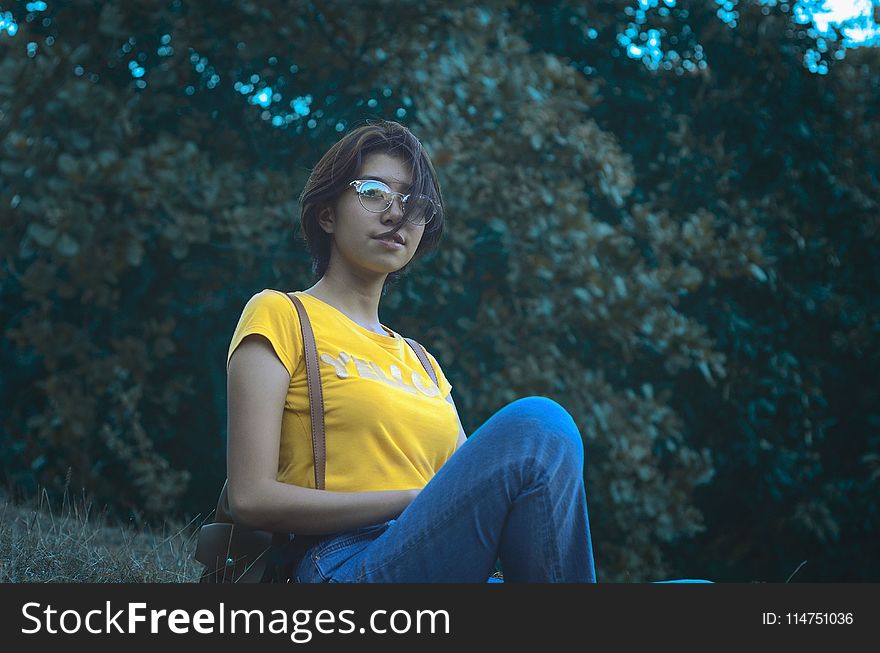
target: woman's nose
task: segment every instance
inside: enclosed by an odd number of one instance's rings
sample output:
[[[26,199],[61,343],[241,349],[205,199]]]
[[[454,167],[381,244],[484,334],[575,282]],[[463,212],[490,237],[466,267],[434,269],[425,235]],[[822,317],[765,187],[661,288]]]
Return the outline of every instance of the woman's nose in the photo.
[[[403,198],[400,196],[393,196],[391,206],[386,210],[386,214],[395,217],[395,219],[400,219],[403,217],[405,210],[403,203]]]

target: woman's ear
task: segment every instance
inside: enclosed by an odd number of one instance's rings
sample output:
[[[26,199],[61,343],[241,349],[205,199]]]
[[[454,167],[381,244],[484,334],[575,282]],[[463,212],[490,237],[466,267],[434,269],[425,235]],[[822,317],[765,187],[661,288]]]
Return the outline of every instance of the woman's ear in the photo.
[[[332,207],[325,207],[320,210],[318,218],[318,224],[326,233],[331,234],[335,231],[335,216]]]

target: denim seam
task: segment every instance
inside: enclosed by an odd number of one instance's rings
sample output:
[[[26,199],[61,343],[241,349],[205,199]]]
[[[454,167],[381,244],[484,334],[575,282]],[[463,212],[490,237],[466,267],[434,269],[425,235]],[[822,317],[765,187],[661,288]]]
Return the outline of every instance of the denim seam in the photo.
[[[321,578],[325,581],[334,582],[331,575],[325,575],[318,561],[355,544],[371,539],[376,529],[372,529],[366,532],[361,532],[336,539],[332,539],[327,542],[323,543],[324,549],[321,544],[316,545],[310,553],[311,560]]]
[[[547,564],[550,560],[551,572],[550,576],[553,579],[549,582],[558,582],[562,576],[559,557],[557,554],[559,550],[552,550],[551,543],[553,539],[549,534],[549,530],[546,530],[543,540],[544,546],[543,559],[542,563]],[[549,500],[548,492],[544,491],[540,493],[545,516],[551,514],[552,506]],[[546,490],[546,486],[542,489]]]
[[[318,558],[314,552],[310,556],[311,562],[313,566],[317,572],[322,581],[322,582],[326,582],[328,579],[324,574],[320,567],[317,563]]]
[[[382,523],[360,528],[348,533],[341,533],[317,543],[311,548],[311,552],[318,554],[319,558],[333,553],[360,540],[373,536],[378,529],[387,530],[388,522]]]
[[[364,538],[365,534],[359,534],[346,537],[335,540],[331,540],[324,548],[316,547],[314,552],[317,558],[325,557],[342,549]]]

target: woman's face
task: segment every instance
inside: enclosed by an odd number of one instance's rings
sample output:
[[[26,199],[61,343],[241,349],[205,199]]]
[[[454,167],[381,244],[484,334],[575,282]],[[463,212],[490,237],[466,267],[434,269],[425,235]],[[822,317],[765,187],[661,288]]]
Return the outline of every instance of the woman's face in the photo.
[[[414,256],[425,229],[424,225],[417,226],[403,219],[403,209],[400,197],[395,197],[390,208],[382,213],[374,213],[363,208],[353,187],[347,187],[338,198],[335,211],[325,210],[320,222],[322,228],[332,236],[330,267],[346,265],[357,271],[387,274],[403,268]],[[392,190],[406,194],[412,182],[411,172],[407,164],[401,160],[385,153],[373,153],[364,157],[361,168],[355,179],[379,179],[389,186]],[[402,245],[393,245],[377,238],[395,229],[401,221],[405,222],[397,233],[404,241]]]

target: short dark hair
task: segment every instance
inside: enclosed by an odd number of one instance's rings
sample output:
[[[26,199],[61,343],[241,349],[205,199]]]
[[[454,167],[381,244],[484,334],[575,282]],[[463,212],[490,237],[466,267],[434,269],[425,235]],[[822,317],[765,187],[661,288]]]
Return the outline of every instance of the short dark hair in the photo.
[[[350,182],[356,178],[365,156],[372,153],[382,153],[399,158],[409,165],[412,172],[412,186],[409,192],[428,195],[436,201],[439,207],[436,215],[428,222],[412,261],[436,249],[442,234],[445,212],[439,182],[430,157],[420,142],[406,126],[394,121],[381,120],[373,122],[368,120],[365,124],[352,130],[326,152],[313,169],[299,198],[301,212],[300,222],[304,240],[311,255],[313,273],[318,280],[326,273],[330,260],[331,236],[319,227],[318,218],[322,208],[335,204],[342,192],[348,190]],[[389,274],[382,291],[383,296],[388,288],[406,273],[409,264]]]

